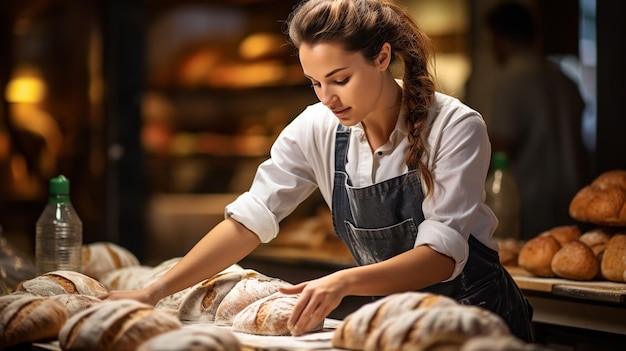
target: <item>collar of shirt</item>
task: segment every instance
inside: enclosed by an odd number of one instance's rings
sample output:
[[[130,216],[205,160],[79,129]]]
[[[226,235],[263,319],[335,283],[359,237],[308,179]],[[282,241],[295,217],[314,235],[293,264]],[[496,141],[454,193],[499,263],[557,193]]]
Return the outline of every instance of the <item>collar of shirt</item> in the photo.
[[[406,123],[406,114],[401,112],[397,120],[396,125],[387,142],[372,153],[365,132],[361,123],[351,127],[352,132],[350,138],[350,143],[348,151],[348,161],[346,165],[346,171],[350,177],[353,186],[358,187],[368,186],[400,175],[406,173],[408,169],[403,161],[405,156],[405,152],[408,146]]]

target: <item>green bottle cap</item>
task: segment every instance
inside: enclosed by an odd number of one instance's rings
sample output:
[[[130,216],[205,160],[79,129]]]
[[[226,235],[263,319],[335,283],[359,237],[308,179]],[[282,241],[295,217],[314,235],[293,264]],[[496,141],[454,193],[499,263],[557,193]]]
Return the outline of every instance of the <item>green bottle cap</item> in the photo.
[[[49,192],[50,194],[67,195],[70,193],[70,182],[65,176],[61,175],[57,176],[57,177],[50,179],[50,187]]]
[[[507,169],[509,165],[509,161],[507,156],[505,152],[497,151],[499,152],[495,152],[492,156],[492,168],[500,170]]]

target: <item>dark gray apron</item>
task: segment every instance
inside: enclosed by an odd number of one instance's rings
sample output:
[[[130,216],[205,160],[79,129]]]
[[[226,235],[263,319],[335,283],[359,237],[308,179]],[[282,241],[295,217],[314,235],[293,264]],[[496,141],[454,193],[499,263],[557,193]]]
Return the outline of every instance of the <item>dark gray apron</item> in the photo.
[[[424,196],[416,169],[411,169],[408,173],[367,187],[354,188],[345,170],[350,129],[340,124],[336,132],[335,170],[332,213],[335,231],[346,244],[355,260],[360,266],[383,261],[414,248],[418,232],[417,227],[424,219],[422,204]],[[481,306],[501,316],[508,324],[512,332],[518,337],[528,342],[532,342],[531,324],[532,308],[512,278],[499,262],[498,253],[486,246],[470,235],[469,242],[469,258],[462,273],[451,281],[436,284],[421,290],[451,297],[463,304]]]

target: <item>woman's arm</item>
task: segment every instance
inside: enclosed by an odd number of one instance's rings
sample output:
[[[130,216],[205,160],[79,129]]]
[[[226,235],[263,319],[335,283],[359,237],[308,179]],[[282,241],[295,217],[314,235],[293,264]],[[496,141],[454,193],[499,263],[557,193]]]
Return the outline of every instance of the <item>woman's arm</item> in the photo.
[[[195,284],[218,273],[226,268],[242,259],[258,246],[260,242],[258,236],[233,219],[227,219],[221,222],[210,231],[173,267],[161,278],[149,286],[135,291],[114,291],[102,298],[109,299],[115,299],[130,298],[149,303],[154,305],[161,299]]]

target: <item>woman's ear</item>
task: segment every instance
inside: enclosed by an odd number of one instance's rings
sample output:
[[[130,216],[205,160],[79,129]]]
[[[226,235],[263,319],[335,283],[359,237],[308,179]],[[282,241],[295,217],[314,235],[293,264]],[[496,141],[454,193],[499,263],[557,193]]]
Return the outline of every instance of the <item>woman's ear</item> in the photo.
[[[391,60],[391,46],[389,43],[385,42],[382,46],[376,58],[375,59],[375,64],[381,71],[385,71],[389,67]]]

